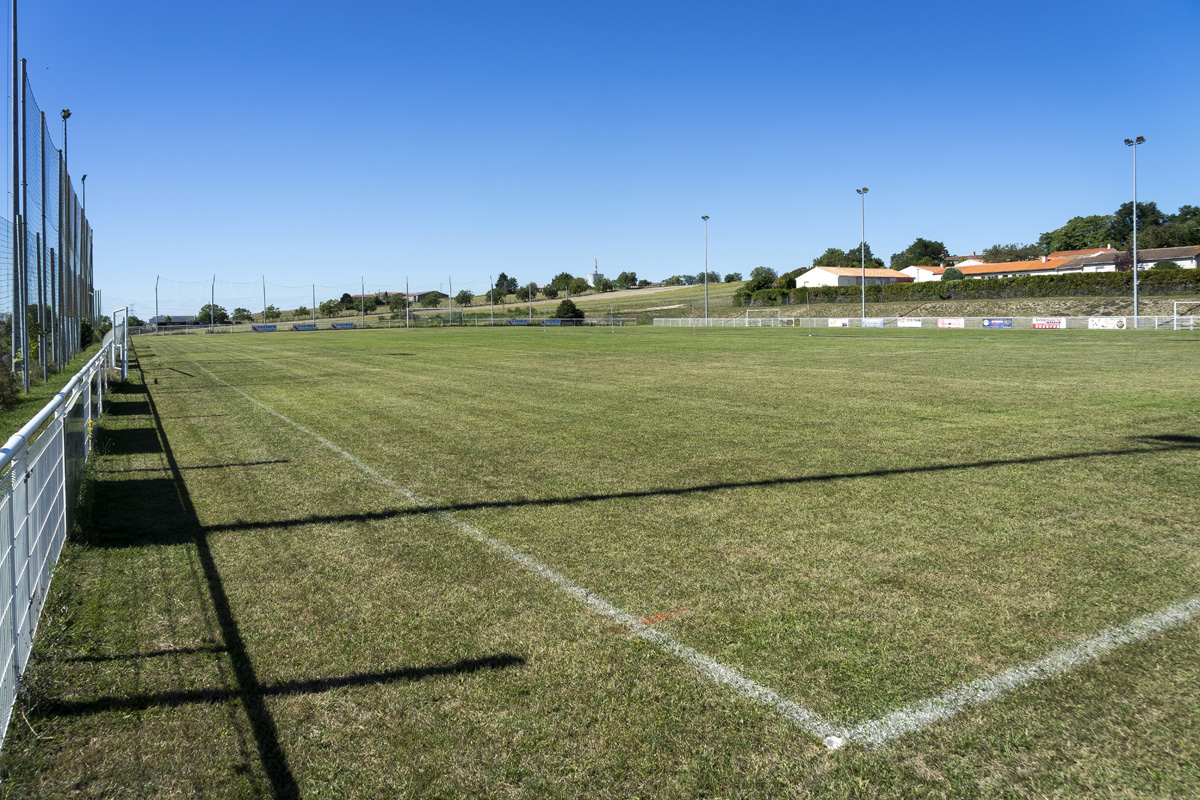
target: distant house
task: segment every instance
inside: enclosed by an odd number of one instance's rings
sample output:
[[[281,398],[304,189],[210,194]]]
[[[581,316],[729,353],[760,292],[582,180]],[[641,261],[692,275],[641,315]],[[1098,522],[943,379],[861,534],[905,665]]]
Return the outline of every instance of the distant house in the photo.
[[[148,324],[153,325],[183,325],[192,324],[196,318],[192,315],[158,315],[150,319]],[[203,321],[207,323],[208,319]]]
[[[1200,245],[1179,247],[1139,249],[1137,254],[1139,266],[1144,270],[1153,267],[1158,261],[1173,261],[1186,270],[1200,268]],[[1115,258],[1122,250],[1106,250],[1093,255],[1076,259],[1085,268],[1076,271],[1115,271]]]
[[[1045,274],[1061,274],[1116,271],[1116,259],[1123,251],[1107,246],[1079,251],[1061,251],[1035,260],[972,265],[962,264],[958,267],[967,278],[1018,277]],[[1187,247],[1155,248],[1138,251],[1138,261],[1142,270],[1148,269],[1160,261],[1173,261],[1186,270],[1200,267],[1200,245]]]
[[[913,265],[901,269],[900,272],[911,277],[916,282],[939,281],[946,268],[942,267],[924,266]]]
[[[860,268],[849,268],[826,266],[815,266],[796,278],[796,288],[831,286],[858,286],[863,284],[864,271]],[[881,285],[902,282],[913,282],[913,277],[896,270],[877,268],[869,268],[865,270],[866,285]]]

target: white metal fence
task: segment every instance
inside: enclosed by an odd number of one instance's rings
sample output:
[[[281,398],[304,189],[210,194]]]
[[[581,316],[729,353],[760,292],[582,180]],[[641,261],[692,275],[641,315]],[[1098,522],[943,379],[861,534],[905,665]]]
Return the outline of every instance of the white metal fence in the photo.
[[[1135,324],[1132,317],[1095,316],[993,317],[870,317],[815,318],[771,316],[765,317],[654,318],[654,326],[679,327],[798,327],[819,329],[824,328],[906,328],[945,329],[1062,329],[1091,330],[1132,330]],[[1138,322],[1138,330],[1171,330],[1188,329],[1194,318],[1181,316],[1152,316],[1142,315]]]
[[[115,327],[107,333],[99,353],[31,420],[0,449],[0,547],[4,548],[0,564],[0,741],[2,745],[50,585],[51,576],[72,523],[75,502],[81,488],[84,466],[91,449],[91,436],[95,418],[101,414],[108,387],[108,370],[119,369],[122,380],[127,376],[125,311],[114,313]]]

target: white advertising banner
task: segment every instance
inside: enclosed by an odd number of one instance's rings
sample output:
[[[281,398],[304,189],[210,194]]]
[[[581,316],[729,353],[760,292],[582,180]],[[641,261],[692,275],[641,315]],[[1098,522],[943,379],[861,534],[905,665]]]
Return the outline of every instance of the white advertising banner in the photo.
[[[847,318],[829,318],[828,323],[828,327],[850,327],[850,320]]]
[[[862,321],[862,327],[880,328],[884,327],[885,322],[883,318],[864,318]]]
[[[897,326],[907,328],[921,328],[923,320],[920,318],[899,318],[897,321]]]
[[[937,324],[938,328],[952,328],[961,329],[965,328],[965,318],[939,318]]]
[[[1090,317],[1088,323],[1088,328],[1092,330],[1123,330],[1127,328],[1126,317]]]
[[[1037,329],[1066,329],[1066,318],[1062,317],[1032,317],[1032,328]]]

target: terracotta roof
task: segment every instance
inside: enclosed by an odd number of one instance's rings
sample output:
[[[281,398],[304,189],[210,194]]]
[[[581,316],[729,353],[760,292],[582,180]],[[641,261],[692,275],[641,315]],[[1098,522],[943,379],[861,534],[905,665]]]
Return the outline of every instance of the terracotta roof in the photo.
[[[893,278],[901,280],[911,280],[911,277],[895,270],[883,268],[867,268],[865,271],[866,277],[883,278]],[[862,276],[863,270],[859,267],[849,268],[829,266],[816,266],[812,269],[820,269],[835,275],[842,276]]]
[[[1054,271],[1075,259],[1067,257],[1049,258],[1045,261],[1039,260],[985,264],[956,267],[965,275],[973,275],[999,273]]]

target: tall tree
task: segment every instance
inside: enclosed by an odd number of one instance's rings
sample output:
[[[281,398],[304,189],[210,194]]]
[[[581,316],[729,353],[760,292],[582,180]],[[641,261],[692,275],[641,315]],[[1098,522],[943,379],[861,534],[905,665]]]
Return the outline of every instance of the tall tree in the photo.
[[[938,266],[947,255],[947,249],[943,242],[918,237],[907,249],[891,256],[890,267],[898,270],[908,266],[916,265],[923,266]]]
[[[1130,201],[1122,204],[1113,216],[1111,227],[1117,243],[1124,246],[1132,245],[1133,221],[1133,203]],[[1139,236],[1150,229],[1167,223],[1167,217],[1157,207],[1156,203],[1152,201],[1147,203],[1138,203],[1137,221]]]
[[[1044,253],[1040,245],[1031,244],[1010,243],[1012,244],[996,244],[983,250],[983,259],[985,263],[1002,263],[1020,261],[1030,261],[1040,258]]]
[[[833,248],[827,249],[824,254],[813,260],[813,266],[862,267],[862,256],[865,251],[865,265],[869,268],[881,268],[885,266],[882,259],[875,257],[868,242],[864,245],[856,244],[851,248],[844,250]]]
[[[457,293],[453,301],[460,307],[467,307],[472,305],[474,297],[470,290],[464,289]]]
[[[1077,250],[1102,247],[1109,243],[1117,242],[1117,238],[1112,228],[1113,217],[1107,215],[1075,216],[1060,228],[1041,234],[1038,240],[1038,244],[1046,254],[1061,251]]]

